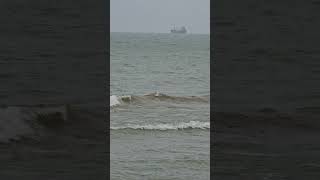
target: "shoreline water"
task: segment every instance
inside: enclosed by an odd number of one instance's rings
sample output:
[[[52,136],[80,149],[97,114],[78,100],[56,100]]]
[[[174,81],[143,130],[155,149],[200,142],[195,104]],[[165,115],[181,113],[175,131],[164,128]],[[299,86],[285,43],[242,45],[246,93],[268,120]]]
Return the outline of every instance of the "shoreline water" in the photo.
[[[210,169],[210,152],[209,147],[210,143],[209,86],[209,35],[200,35],[188,34],[182,35],[146,33],[111,33],[111,93],[110,97],[111,113],[111,145],[110,158],[111,168],[111,178],[122,180],[130,179],[137,180],[148,178],[192,180],[194,179],[205,180],[209,179]]]

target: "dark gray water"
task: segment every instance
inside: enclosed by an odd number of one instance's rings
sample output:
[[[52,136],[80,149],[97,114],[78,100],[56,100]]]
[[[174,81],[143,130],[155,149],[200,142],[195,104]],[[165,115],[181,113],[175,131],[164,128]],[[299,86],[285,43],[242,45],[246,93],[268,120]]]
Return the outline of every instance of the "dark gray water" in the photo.
[[[0,47],[0,134],[0,179],[78,179],[105,179],[106,175],[107,154],[106,149],[106,103],[104,98],[106,89],[105,84],[106,80],[105,41],[105,18],[106,7],[104,3],[90,3],[83,1],[74,2],[69,0],[57,2],[47,0],[35,1],[10,1],[0,1],[0,21],[2,25],[0,29],[1,38]]]
[[[225,0],[215,1],[212,12],[213,36],[212,70],[213,96],[215,129],[212,161],[214,165],[213,174],[215,180],[262,179],[274,180],[285,179],[307,179],[314,180],[319,179],[319,146],[319,115],[320,99],[319,82],[320,78],[319,45],[315,44],[319,41],[319,26],[314,25],[319,23],[319,1],[297,1],[293,4],[289,1],[237,1]]]
[[[209,163],[210,151],[209,94],[210,90],[209,75],[209,35],[198,35],[123,33],[111,33],[111,90],[110,105],[112,106],[111,113],[111,175],[112,179],[192,179],[209,179],[210,172]]]

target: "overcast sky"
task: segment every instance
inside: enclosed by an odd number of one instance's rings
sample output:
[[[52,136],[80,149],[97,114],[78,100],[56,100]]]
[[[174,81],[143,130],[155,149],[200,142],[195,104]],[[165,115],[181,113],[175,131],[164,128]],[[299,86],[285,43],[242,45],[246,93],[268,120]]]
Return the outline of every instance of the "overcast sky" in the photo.
[[[210,0],[111,0],[111,19],[111,32],[145,32],[168,33],[173,26],[179,27],[184,25],[190,33],[208,34],[210,31]]]

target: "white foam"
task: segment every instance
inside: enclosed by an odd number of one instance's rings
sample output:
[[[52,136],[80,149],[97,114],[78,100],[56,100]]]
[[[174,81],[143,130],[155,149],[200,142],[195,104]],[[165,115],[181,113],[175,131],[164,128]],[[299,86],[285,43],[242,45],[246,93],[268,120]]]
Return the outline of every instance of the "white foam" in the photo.
[[[117,96],[113,95],[111,96],[110,97],[110,107],[111,107],[121,104]]]
[[[210,127],[210,122],[191,121],[189,122],[183,122],[175,124],[164,124],[166,123],[159,124],[155,124],[137,125],[129,124],[125,126],[115,127],[111,127],[112,130],[128,129],[153,130],[170,130],[189,129],[209,129]]]
[[[128,95],[120,96],[119,96],[114,95],[110,96],[110,107],[117,106],[123,103],[127,103],[131,102],[132,96]]]

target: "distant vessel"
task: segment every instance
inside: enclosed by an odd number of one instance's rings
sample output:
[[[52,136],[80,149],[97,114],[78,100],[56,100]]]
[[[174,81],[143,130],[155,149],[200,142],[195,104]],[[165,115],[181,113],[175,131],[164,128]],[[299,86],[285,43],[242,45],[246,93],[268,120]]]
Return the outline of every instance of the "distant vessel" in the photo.
[[[179,29],[177,29],[175,28],[171,30],[171,33],[186,34],[187,32],[186,28],[183,26]]]

